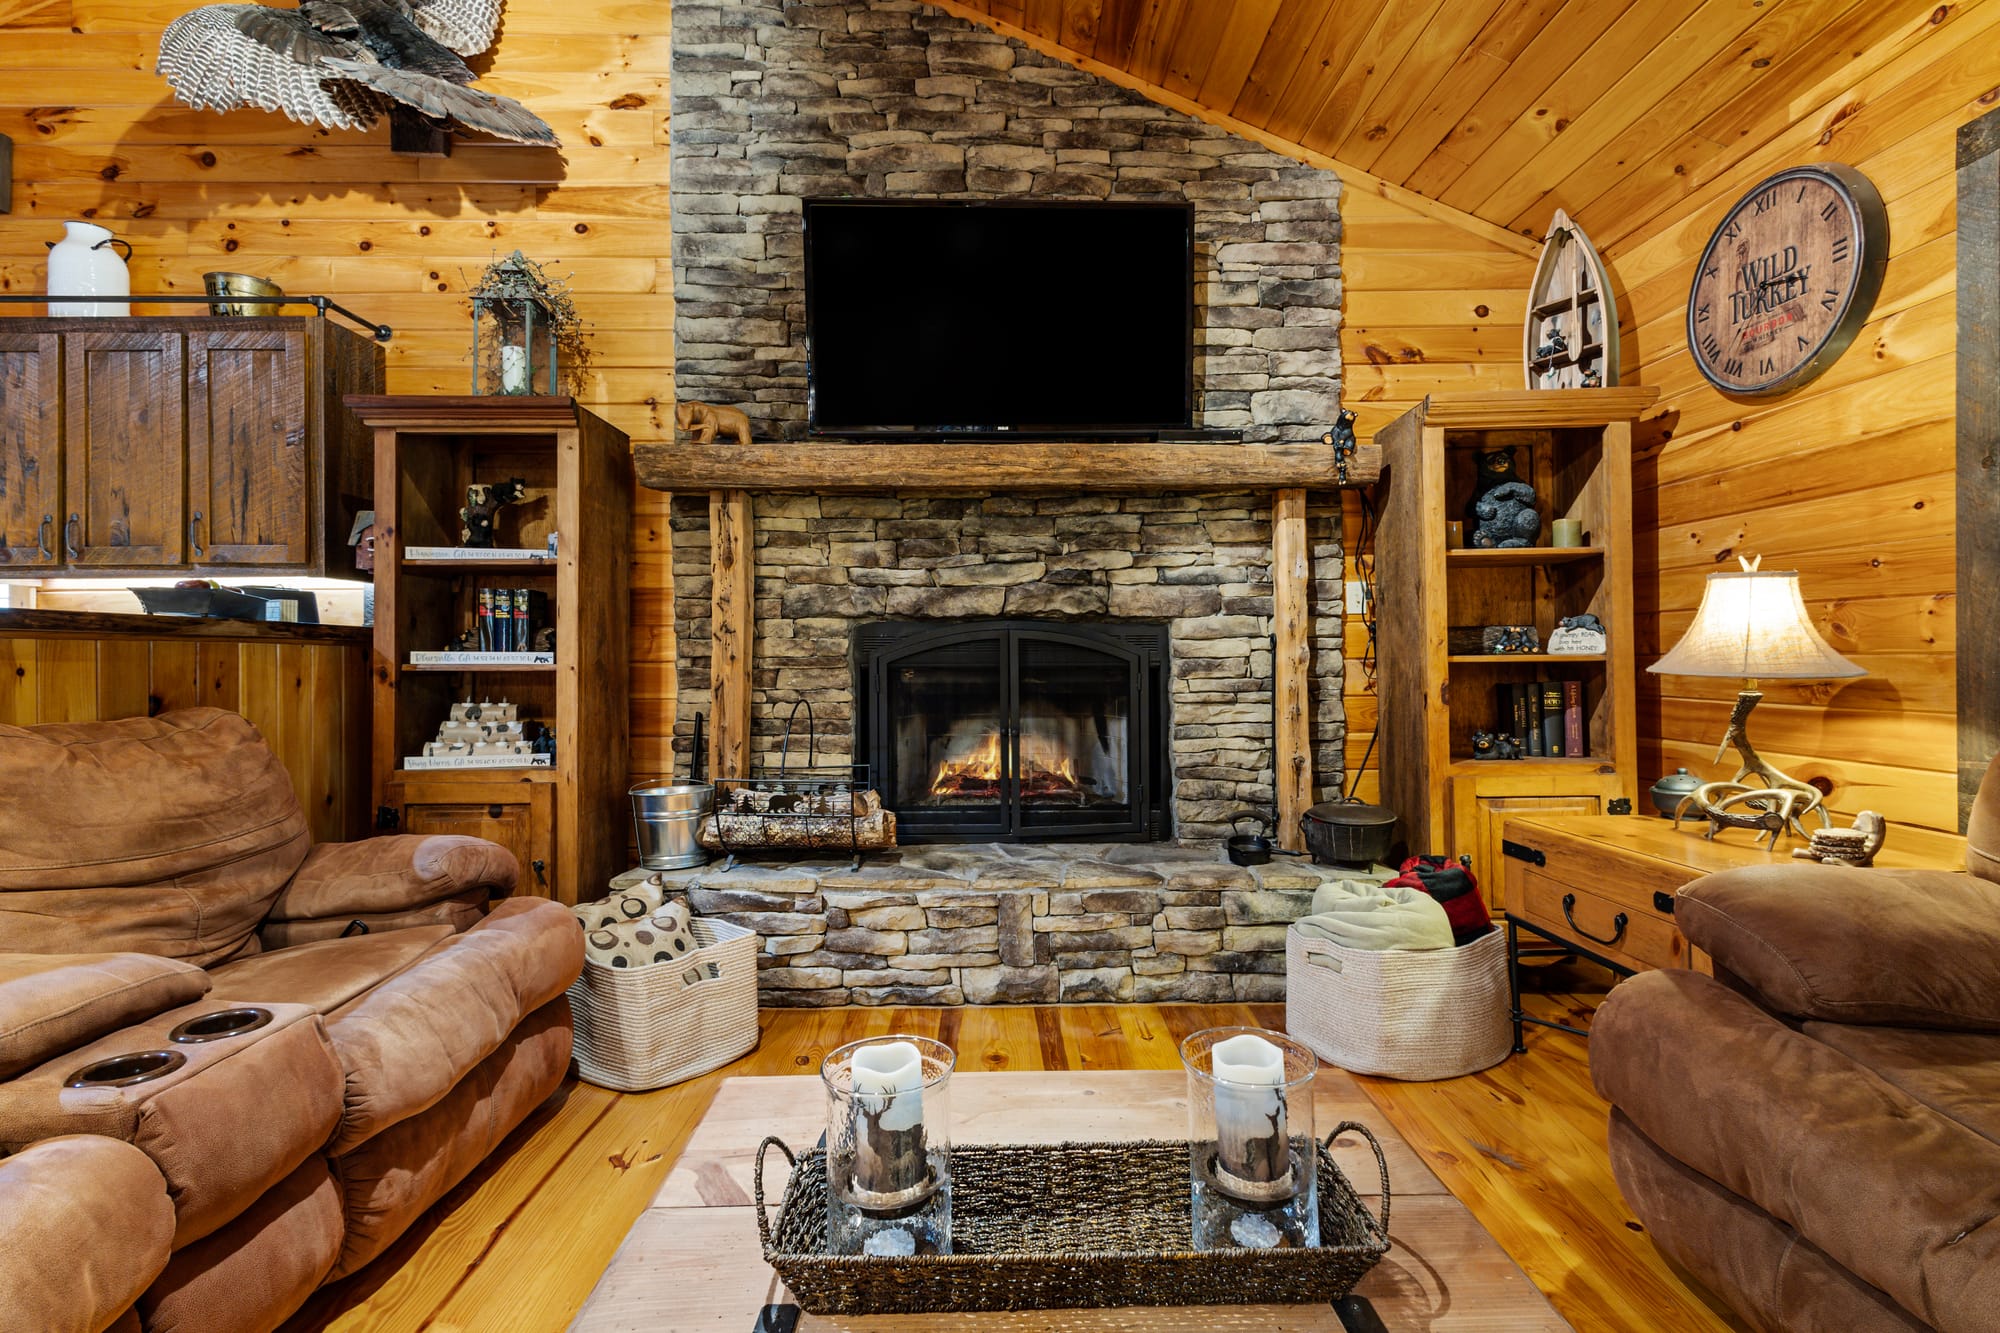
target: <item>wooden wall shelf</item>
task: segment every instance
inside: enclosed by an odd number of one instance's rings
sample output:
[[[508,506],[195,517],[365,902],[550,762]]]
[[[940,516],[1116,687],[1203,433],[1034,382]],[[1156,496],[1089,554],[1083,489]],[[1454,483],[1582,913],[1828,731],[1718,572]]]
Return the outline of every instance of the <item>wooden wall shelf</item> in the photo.
[[[664,491],[730,490],[841,493],[990,490],[1056,492],[1323,489],[1371,485],[1380,477],[1381,453],[1367,444],[1348,459],[1344,482],[1334,446],[1323,443],[1249,444],[1150,444],[1103,442],[1043,442],[1012,439],[988,442],[916,443],[759,442],[748,445],[645,442],[633,449],[640,484]]]
[[[1475,548],[1450,549],[1446,552],[1447,565],[1475,568],[1534,566],[1549,566],[1603,558],[1605,550],[1602,546],[1589,547]]]

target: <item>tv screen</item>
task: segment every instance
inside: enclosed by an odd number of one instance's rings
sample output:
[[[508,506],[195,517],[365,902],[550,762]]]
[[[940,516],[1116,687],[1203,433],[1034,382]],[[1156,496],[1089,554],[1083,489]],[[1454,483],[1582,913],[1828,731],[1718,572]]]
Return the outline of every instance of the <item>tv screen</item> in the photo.
[[[1188,428],[1192,418],[1192,208],[1183,204],[1120,203],[894,202],[831,200],[804,204],[810,431],[818,434],[863,435],[1000,431],[1048,433]]]

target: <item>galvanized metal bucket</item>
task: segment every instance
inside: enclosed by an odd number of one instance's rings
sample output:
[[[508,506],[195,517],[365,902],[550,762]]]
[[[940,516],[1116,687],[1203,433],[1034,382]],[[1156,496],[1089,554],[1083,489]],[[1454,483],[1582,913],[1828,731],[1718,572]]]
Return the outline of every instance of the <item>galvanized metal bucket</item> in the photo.
[[[701,865],[708,859],[697,840],[698,824],[711,807],[713,794],[712,783],[657,779],[633,785],[630,790],[641,867],[651,870],[669,870]]]

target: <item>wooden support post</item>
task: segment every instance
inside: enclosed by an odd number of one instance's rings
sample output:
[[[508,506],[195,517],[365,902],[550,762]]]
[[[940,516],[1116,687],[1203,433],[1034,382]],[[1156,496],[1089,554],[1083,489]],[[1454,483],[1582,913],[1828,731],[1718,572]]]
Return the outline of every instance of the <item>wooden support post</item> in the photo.
[[[754,538],[750,493],[742,490],[717,490],[710,494],[712,605],[711,706],[708,761],[710,778],[745,777],[750,773]]]
[[[1309,596],[1311,572],[1306,526],[1306,490],[1291,487],[1273,492],[1274,673],[1275,713],[1274,761],[1279,845],[1288,850],[1304,850],[1301,816],[1312,803],[1312,735],[1309,685],[1312,662],[1309,629]]]
[[[1990,759],[2000,746],[2000,649],[1995,646],[1987,620],[2000,597],[2000,268],[1994,254],[2000,243],[2000,110],[1959,127],[1957,161],[1957,367],[1956,460],[1957,680],[1959,829],[1964,829]]]

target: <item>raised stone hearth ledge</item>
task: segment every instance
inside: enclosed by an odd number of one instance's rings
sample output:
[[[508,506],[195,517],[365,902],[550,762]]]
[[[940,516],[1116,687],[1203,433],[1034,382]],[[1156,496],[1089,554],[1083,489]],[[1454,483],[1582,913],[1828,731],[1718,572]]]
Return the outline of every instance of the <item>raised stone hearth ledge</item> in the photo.
[[[725,873],[718,864],[661,874],[699,914],[754,929],[762,939],[758,997],[765,1006],[913,1005],[1084,1002],[1278,1002],[1284,998],[1285,928],[1310,910],[1314,888],[1342,872],[1289,856],[1247,869],[1228,863],[1217,844],[1077,844],[944,844],[869,855],[858,872],[844,859],[739,864]]]

